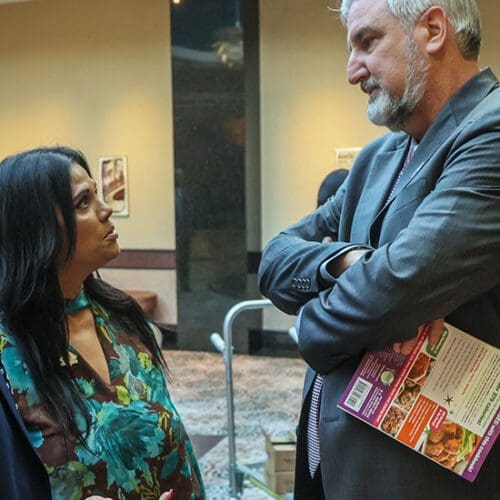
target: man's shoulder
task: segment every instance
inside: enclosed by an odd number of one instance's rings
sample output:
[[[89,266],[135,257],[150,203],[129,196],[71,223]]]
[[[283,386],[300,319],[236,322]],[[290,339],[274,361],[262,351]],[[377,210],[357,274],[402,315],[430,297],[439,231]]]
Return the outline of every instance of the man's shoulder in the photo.
[[[409,138],[408,134],[401,132],[387,132],[369,143],[363,148],[361,152],[368,151],[372,153],[383,152],[388,152],[395,151],[403,147],[405,147]]]
[[[462,129],[476,122],[491,121],[500,122],[500,85],[496,77],[489,67],[478,73],[462,86],[450,100],[446,107],[456,120],[457,128]]]
[[[408,143],[409,137],[405,132],[388,132],[377,138],[363,147],[359,154],[353,167],[353,169],[361,174],[367,171],[376,159],[379,154],[390,153],[394,153],[406,147]]]

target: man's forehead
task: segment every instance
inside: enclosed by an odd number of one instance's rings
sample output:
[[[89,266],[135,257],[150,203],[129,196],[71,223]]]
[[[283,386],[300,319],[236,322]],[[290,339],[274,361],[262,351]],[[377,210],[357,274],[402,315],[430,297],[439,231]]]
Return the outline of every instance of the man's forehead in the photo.
[[[352,4],[347,17],[347,26],[348,30],[359,23],[370,25],[376,22],[381,23],[386,16],[390,13],[387,2],[386,0],[355,0]]]
[[[378,1],[373,3],[362,0],[355,1],[349,13],[347,21],[347,36],[348,46],[357,41],[367,33],[383,31],[389,22],[394,20],[392,14],[389,10],[385,0]]]

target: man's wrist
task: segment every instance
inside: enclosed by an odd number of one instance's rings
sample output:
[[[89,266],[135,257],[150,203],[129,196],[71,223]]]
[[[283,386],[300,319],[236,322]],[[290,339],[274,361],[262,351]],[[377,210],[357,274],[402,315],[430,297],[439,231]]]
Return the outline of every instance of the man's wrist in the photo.
[[[370,249],[366,247],[355,247],[340,255],[330,260],[326,265],[326,270],[332,277],[337,278],[346,270],[352,265],[364,256]]]

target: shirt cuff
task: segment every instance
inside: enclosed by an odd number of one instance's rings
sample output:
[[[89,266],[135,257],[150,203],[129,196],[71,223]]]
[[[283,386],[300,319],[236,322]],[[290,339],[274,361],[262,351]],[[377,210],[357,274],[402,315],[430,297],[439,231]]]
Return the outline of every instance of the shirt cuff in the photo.
[[[359,249],[373,250],[373,248],[369,246],[365,245],[350,245],[345,247],[340,251],[333,256],[329,258],[322,263],[319,268],[319,273],[322,280],[327,284],[333,286],[336,282],[336,278],[332,274],[328,272],[327,268],[330,263],[336,259],[340,257],[346,253],[352,250]]]

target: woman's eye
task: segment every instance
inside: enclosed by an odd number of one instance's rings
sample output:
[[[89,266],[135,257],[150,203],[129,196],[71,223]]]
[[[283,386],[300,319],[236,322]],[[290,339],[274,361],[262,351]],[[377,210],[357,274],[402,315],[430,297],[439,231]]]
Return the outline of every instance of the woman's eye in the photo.
[[[88,195],[86,195],[80,199],[76,206],[77,209],[81,209],[88,208],[88,207],[90,204],[90,199]]]

